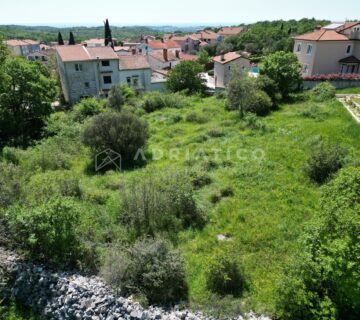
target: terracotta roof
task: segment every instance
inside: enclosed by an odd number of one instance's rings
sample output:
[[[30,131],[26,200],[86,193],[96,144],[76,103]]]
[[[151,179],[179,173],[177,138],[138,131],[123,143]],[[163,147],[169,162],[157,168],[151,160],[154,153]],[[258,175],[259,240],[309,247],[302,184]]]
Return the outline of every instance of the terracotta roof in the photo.
[[[320,41],[344,41],[349,40],[348,37],[335,31],[336,30],[321,29],[321,30],[306,34],[294,37],[295,40]]]
[[[177,58],[175,53],[171,52],[173,51],[168,51],[167,54],[167,60],[165,60],[163,51],[156,51],[158,52],[153,52],[148,55],[162,62],[173,61],[177,61],[181,59],[179,58]]]
[[[153,41],[149,41],[148,44],[150,48],[155,50],[160,49],[168,49],[179,48],[180,50],[180,47],[178,43],[172,40],[166,40],[162,42],[161,40],[155,40]]]
[[[115,46],[114,49],[115,52],[122,51],[130,51],[131,47],[130,49],[130,46]]]
[[[180,55],[181,60],[188,61],[196,61],[198,60],[198,56],[196,55],[194,55],[182,53]]]
[[[84,41],[84,43],[89,44],[98,44],[105,45],[105,43],[104,39],[100,38],[92,38],[94,39],[89,39]]]
[[[201,35],[201,39],[209,39],[213,40],[217,39],[219,35],[213,31],[211,30],[205,30],[198,33]]]
[[[6,40],[5,43],[6,45],[11,46],[23,46],[32,45],[36,45],[41,44],[37,41],[32,40],[28,39],[20,40],[14,39],[10,39],[12,40]]]
[[[214,57],[213,61],[223,64],[225,64],[238,59],[242,57],[246,59],[248,58],[244,57],[236,52],[230,52],[225,54],[224,55],[224,60],[221,59],[221,55]]]
[[[343,25],[338,28],[337,29],[338,32],[340,32],[353,27],[360,24],[360,22],[345,22]]]
[[[218,33],[219,35],[228,36],[235,35],[239,34],[244,31],[244,28],[242,27],[224,27],[220,29]]]
[[[351,56],[344,58],[340,60],[338,61],[342,63],[347,63],[360,64],[360,60],[354,56]]]
[[[119,69],[122,70],[129,70],[146,69],[150,69],[150,66],[148,62],[145,57],[146,56],[140,55],[123,55],[125,56],[120,56],[118,57],[119,61]]]
[[[97,47],[91,48],[85,47],[81,45],[71,45],[67,46],[65,45],[63,46],[57,46],[56,49],[58,54],[63,62],[80,61],[88,61],[100,59],[104,60],[105,59],[118,59],[118,57],[111,47]]]

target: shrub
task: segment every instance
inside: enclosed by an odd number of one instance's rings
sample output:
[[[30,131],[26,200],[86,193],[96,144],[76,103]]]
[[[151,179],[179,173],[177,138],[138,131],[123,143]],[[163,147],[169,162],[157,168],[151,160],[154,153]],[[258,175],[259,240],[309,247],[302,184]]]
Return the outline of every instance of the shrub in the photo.
[[[187,105],[186,99],[182,96],[179,94],[169,94],[158,92],[149,92],[144,96],[143,107],[145,111],[149,113],[164,108],[181,108]]]
[[[79,223],[79,218],[81,213],[76,203],[69,199],[63,198],[54,198],[39,206],[34,207],[20,206],[18,205],[10,207],[6,214],[6,219],[12,234],[14,241],[18,243],[18,247],[27,251],[30,256],[38,260],[45,261],[48,263],[59,265],[74,265],[81,255],[82,248],[76,229]]]
[[[114,85],[111,87],[108,95],[107,104],[110,108],[116,111],[121,111],[122,108],[127,101],[132,98],[135,97],[135,92],[128,86],[124,84],[120,84],[118,85]]]
[[[33,203],[41,203],[45,202],[55,196],[74,197],[80,198],[81,194],[79,179],[73,172],[61,170],[62,171],[51,171],[43,173],[39,173],[32,176],[27,184],[24,189],[26,196],[27,200]]]
[[[200,171],[201,172],[196,172],[192,173],[191,177],[192,179],[192,184],[195,189],[199,189],[204,187],[212,183],[212,180],[210,176],[204,172]]]
[[[169,171],[157,176],[147,173],[131,180],[124,185],[120,193],[122,206],[122,211],[120,217],[122,223],[130,227],[135,233],[136,237],[147,235],[153,236],[158,232],[167,232],[171,238],[180,230],[191,226],[200,227],[206,222],[202,212],[197,206],[193,194],[193,189],[189,178],[186,172],[181,172]]]
[[[311,98],[315,101],[323,102],[324,101],[335,98],[336,90],[336,89],[331,83],[327,82],[324,82],[319,84],[311,90]]]
[[[360,80],[360,74],[341,73],[339,74],[324,74],[309,76],[304,77],[304,80],[307,81],[335,81],[340,80],[353,81]]]
[[[211,291],[218,294],[223,295],[228,295],[239,296],[243,291],[245,287],[245,282],[243,277],[237,264],[228,254],[220,253],[211,258],[208,264],[206,272],[206,280],[207,288]]]
[[[19,168],[13,164],[8,163],[4,162],[0,162],[0,208],[5,207],[15,202],[20,198],[21,194],[21,190],[22,176],[21,172]]]
[[[249,97],[248,102],[244,109],[246,113],[247,112],[253,113],[257,115],[262,116],[268,114],[270,111],[272,106],[272,102],[270,98],[265,92],[260,90],[255,90],[257,91],[252,92],[251,96]]]
[[[208,120],[208,118],[204,115],[202,115],[194,111],[187,113],[186,120],[188,122],[194,122],[200,124],[206,123]]]
[[[342,168],[345,162],[345,157],[347,154],[347,150],[343,148],[336,144],[331,144],[325,141],[321,140],[312,146],[311,151],[304,168],[306,174],[311,180],[320,184],[324,183],[332,177],[338,170]]]
[[[244,129],[245,128],[248,128],[254,130],[260,130],[265,131],[266,127],[265,125],[255,114],[251,113],[247,113],[244,117],[244,121],[242,125]]]
[[[87,118],[98,114],[104,111],[104,105],[102,102],[95,98],[86,98],[88,99],[84,99],[73,107],[73,117],[75,121],[82,122]]]
[[[265,75],[259,75],[256,79],[255,83],[258,89],[264,91],[271,99],[274,106],[276,106],[281,99],[282,98],[277,83],[272,79]]]
[[[187,295],[187,288],[185,278],[184,262],[179,253],[173,249],[169,243],[163,240],[144,239],[137,242],[130,248],[126,249],[122,248],[109,250],[101,270],[101,274],[107,282],[116,288],[120,289],[122,294],[128,295],[132,294],[145,295],[150,304],[164,304],[168,305],[186,299]]]
[[[148,135],[148,128],[147,123],[138,118],[137,116],[131,113],[123,111],[119,113],[108,112],[95,116],[85,129],[82,135],[82,140],[85,145],[91,148],[94,156],[106,150],[111,150],[121,155],[122,165],[127,166],[132,166],[135,162],[135,157],[139,149],[145,146]],[[97,159],[101,161],[105,159]],[[111,169],[109,166],[107,169]]]

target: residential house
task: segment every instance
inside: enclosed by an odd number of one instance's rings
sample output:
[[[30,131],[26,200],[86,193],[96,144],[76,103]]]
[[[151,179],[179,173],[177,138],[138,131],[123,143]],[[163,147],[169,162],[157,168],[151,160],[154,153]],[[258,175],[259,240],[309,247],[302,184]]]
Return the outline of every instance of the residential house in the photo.
[[[214,58],[214,69],[215,83],[215,87],[220,89],[225,88],[230,80],[233,73],[237,73],[241,76],[241,73],[247,73],[251,66],[250,60],[249,59],[249,55],[245,53],[241,54],[234,52],[230,52],[228,53],[219,55]]]
[[[223,40],[229,37],[238,35],[244,32],[245,32],[246,29],[243,27],[222,27],[218,32],[217,34],[223,38]]]
[[[137,52],[140,54],[147,54],[153,52],[157,52],[155,51],[161,52],[165,49],[172,52],[181,51],[181,46],[176,42],[172,40],[156,40],[152,41],[146,41],[137,46]]]
[[[197,38],[199,41],[204,42],[207,44],[215,44],[223,41],[223,37],[220,35],[211,30],[202,30],[204,31],[200,31],[197,33],[192,35],[192,37]]]
[[[145,56],[141,55],[126,55],[122,56],[118,56],[119,64],[119,76],[120,74],[119,83],[125,83],[136,91],[148,91],[152,89],[151,84],[152,70]]]
[[[324,74],[345,73],[360,73],[360,22],[347,22],[343,23],[333,23],[324,27],[317,27],[315,31],[310,33],[294,37],[295,42],[294,47],[294,52],[297,56],[302,67],[302,76],[308,76]]]
[[[11,40],[7,40],[5,41],[5,45],[11,50],[13,54],[20,56],[28,57],[28,55],[36,52],[40,52],[40,42],[28,39],[23,40],[19,40],[13,39]]]
[[[163,49],[163,52],[159,51],[153,52],[147,55],[148,61],[150,65],[153,70],[167,70],[171,69],[182,61],[196,61],[198,57],[195,55],[188,54],[180,52],[179,50],[175,52],[169,51],[167,49]]]
[[[192,35],[178,36],[174,35],[171,39],[172,40],[179,44],[180,48],[181,46],[181,51],[186,53],[199,51],[200,40],[196,37]]]
[[[62,87],[65,100],[71,104],[78,102],[82,98],[86,97],[106,95],[112,85],[119,82],[119,57],[111,47],[87,47],[80,45],[74,45],[70,46],[58,46],[56,54]]]
[[[117,54],[118,55],[127,55],[131,54],[131,47],[129,46],[116,46],[115,45],[114,50]]]
[[[96,38],[92,39],[86,40],[82,42],[83,45],[89,47],[103,47],[105,46],[105,42],[103,38]]]

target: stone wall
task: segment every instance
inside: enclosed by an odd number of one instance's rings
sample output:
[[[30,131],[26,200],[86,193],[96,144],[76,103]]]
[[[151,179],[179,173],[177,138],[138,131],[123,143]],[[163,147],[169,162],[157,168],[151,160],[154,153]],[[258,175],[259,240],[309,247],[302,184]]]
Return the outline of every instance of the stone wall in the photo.
[[[169,311],[154,307],[144,309],[130,298],[120,297],[99,278],[94,276],[86,277],[81,275],[62,272],[51,272],[38,265],[24,262],[15,254],[0,248],[0,296],[12,297],[24,305],[30,307],[35,311],[50,319],[115,320],[119,319],[134,320],[158,319],[177,320],[208,320],[212,319],[200,313],[194,313],[187,310],[178,310],[174,309]],[[237,320],[247,319],[252,320],[271,320],[263,316],[258,317],[251,313],[236,317]]]

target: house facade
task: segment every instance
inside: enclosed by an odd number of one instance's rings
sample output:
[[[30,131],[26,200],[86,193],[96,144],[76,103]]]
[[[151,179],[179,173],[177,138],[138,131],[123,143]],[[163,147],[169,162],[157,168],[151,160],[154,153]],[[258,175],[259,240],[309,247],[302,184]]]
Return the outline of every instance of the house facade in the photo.
[[[65,100],[71,104],[75,103],[86,97],[106,95],[112,85],[119,82],[119,62],[117,54],[109,47],[97,47],[89,48],[79,45],[73,46],[58,46],[56,54],[62,87]]]
[[[294,52],[297,56],[302,67],[301,72],[304,77],[308,76],[325,74],[346,73],[360,73],[360,22],[348,22],[344,23],[333,23],[327,26],[318,28],[313,32],[295,37]]]
[[[6,39],[5,44],[12,52],[15,55],[21,56],[28,57],[28,55],[38,52],[40,52],[40,42],[28,39],[24,40],[16,40],[12,39],[14,40],[7,40]]]
[[[244,54],[242,55],[236,52],[230,52],[228,53],[219,55],[214,58],[214,70],[215,84],[215,88],[222,89],[226,87],[230,80],[233,73],[239,74],[243,73],[247,73],[251,66],[251,64],[248,56]]]

